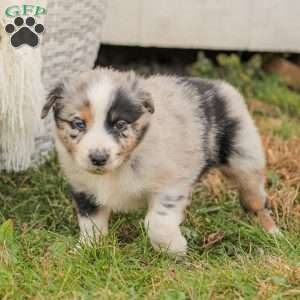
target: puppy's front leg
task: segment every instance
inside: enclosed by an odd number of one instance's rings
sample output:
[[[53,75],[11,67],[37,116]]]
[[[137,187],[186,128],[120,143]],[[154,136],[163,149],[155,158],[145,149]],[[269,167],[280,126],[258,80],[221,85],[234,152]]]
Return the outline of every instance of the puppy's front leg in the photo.
[[[152,244],[155,249],[161,249],[166,251],[169,253],[179,255],[185,255],[186,251],[187,243],[180,230],[180,225],[184,216],[184,210],[188,203],[187,196],[184,194],[176,192],[168,192],[154,195],[150,201],[147,215],[145,219],[145,226],[148,231],[149,238]]]
[[[72,191],[72,195],[76,205],[78,214],[78,219],[81,233],[80,236],[80,240],[85,243],[89,243],[93,241],[97,241],[101,235],[106,235],[108,231],[108,222],[110,214],[110,209],[104,206],[97,204],[96,198],[94,195],[84,192],[78,192]]]

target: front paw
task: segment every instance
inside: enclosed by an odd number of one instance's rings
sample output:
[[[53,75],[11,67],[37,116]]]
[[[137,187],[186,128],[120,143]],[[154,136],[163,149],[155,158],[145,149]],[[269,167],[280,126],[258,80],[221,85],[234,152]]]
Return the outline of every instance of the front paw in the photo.
[[[152,245],[155,250],[158,250],[166,252],[169,254],[181,256],[186,255],[187,247],[187,242],[186,240],[181,233],[179,227],[177,230],[173,230],[173,232],[157,232],[151,230],[151,228],[148,232],[149,237]],[[162,227],[161,231],[165,230]]]

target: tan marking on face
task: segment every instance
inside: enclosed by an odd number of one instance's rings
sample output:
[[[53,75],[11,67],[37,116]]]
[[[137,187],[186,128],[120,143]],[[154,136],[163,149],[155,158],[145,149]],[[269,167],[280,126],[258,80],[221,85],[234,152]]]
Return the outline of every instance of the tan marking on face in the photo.
[[[121,145],[121,149],[119,153],[118,154],[119,156],[123,156],[125,161],[126,160],[129,159],[131,153],[136,146],[137,142],[137,140],[135,136],[129,135]]]
[[[128,137],[123,140],[123,144],[121,141],[121,150],[118,155],[126,157],[125,158],[125,160],[129,158],[131,153],[136,147],[138,143],[138,137],[139,137],[144,126],[145,126],[143,122],[139,121],[134,124],[134,125],[130,130],[130,132],[128,132]]]
[[[69,137],[66,133],[65,129],[63,129],[57,128],[57,133],[58,137],[64,145],[69,153],[72,155],[74,153],[75,149],[75,145],[72,143],[71,142]]]
[[[84,105],[80,111],[80,116],[83,122],[84,120],[88,127],[93,121],[93,116],[90,105],[88,103]]]

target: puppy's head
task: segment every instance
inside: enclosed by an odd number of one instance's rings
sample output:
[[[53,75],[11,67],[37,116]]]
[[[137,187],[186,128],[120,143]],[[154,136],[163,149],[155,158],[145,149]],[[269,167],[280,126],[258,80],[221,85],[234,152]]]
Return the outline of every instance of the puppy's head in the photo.
[[[150,94],[142,88],[138,78],[132,73],[122,73],[105,69],[98,69],[84,74],[76,80],[57,86],[49,95],[42,112],[43,119],[53,107],[58,137],[76,164],[88,172],[100,174],[111,172],[119,167],[130,158],[131,154],[143,139],[150,125],[151,115],[155,112]]]

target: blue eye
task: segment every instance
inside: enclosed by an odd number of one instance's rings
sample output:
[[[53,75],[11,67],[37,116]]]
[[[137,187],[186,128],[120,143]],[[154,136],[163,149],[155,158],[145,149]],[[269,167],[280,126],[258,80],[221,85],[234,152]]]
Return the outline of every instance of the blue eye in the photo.
[[[86,125],[84,121],[79,119],[76,119],[72,121],[72,126],[75,130],[75,128],[80,130],[84,130],[86,127]]]

